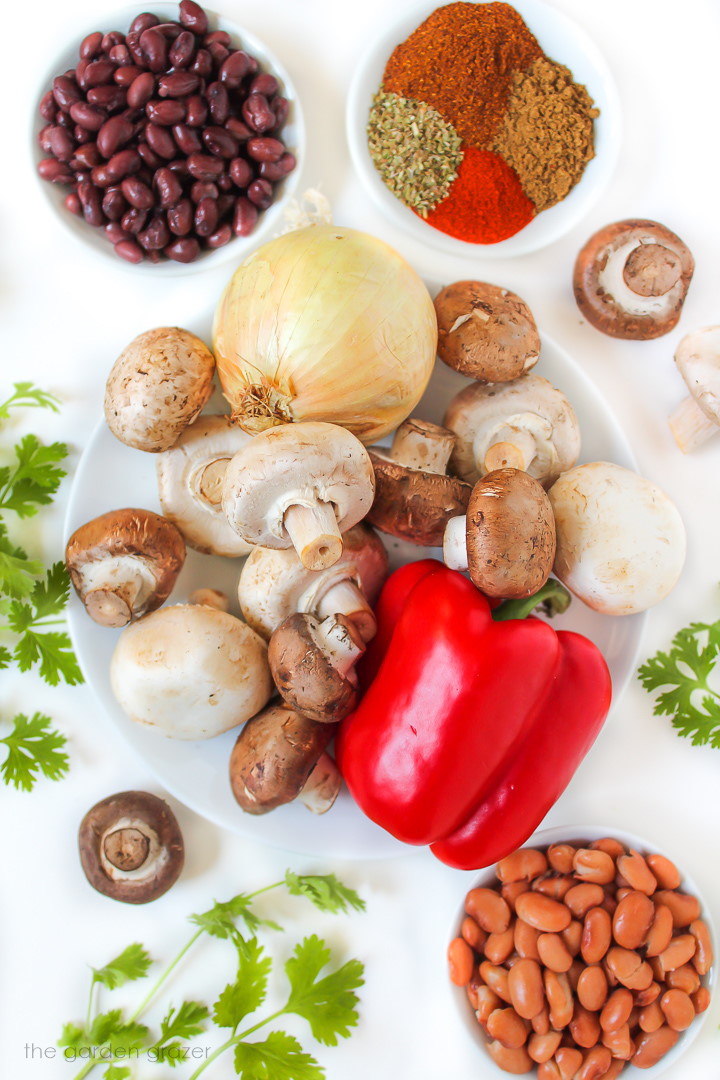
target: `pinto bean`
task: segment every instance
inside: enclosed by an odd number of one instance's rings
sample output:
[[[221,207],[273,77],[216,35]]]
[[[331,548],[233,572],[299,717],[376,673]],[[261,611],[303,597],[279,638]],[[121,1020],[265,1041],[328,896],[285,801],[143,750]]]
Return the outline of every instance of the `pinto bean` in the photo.
[[[601,905],[605,897],[604,891],[600,885],[591,883],[583,883],[574,886],[565,895],[564,902],[576,919],[582,919],[590,909]]]
[[[576,1045],[588,1049],[596,1045],[600,1037],[601,1030],[597,1014],[587,1009],[578,1001],[574,1006],[573,1015],[569,1023],[570,1033]]]
[[[657,881],[658,885],[661,890],[675,889],[679,888],[681,881],[681,876],[676,866],[670,859],[663,855],[659,854],[650,854],[645,857],[647,863]]]
[[[546,872],[548,865],[547,858],[544,853],[536,849],[524,848],[516,851],[500,860],[496,867],[496,875],[501,882],[530,881]]]
[[[697,943],[696,938],[691,934],[682,934],[673,938],[667,948],[657,957],[664,972],[672,971],[691,960],[695,954]]]
[[[655,1000],[641,1010],[638,1020],[639,1027],[644,1032],[653,1032],[659,1029],[665,1023],[665,1017],[658,1000]]]
[[[450,942],[447,952],[450,980],[455,986],[465,986],[469,981],[473,972],[474,960],[472,949],[462,937],[456,937]]]
[[[611,882],[614,878],[616,871],[615,863],[612,857],[606,852],[599,849],[580,848],[575,853],[573,860],[573,867],[575,875],[585,881],[603,885]]]
[[[559,1047],[562,1037],[562,1032],[553,1031],[541,1035],[534,1032],[530,1037],[527,1046],[528,1052],[531,1058],[536,1062],[540,1064],[549,1060],[555,1053]]]
[[[665,1025],[653,1032],[644,1034],[637,1040],[635,1052],[630,1063],[639,1068],[649,1068],[656,1064],[677,1042],[680,1033]]]
[[[695,1019],[695,1009],[690,995],[679,989],[670,989],[664,993],[660,999],[660,1007],[667,1023],[674,1031],[685,1031]]]
[[[653,980],[653,972],[648,963],[644,961],[638,953],[631,950],[624,949],[618,946],[614,946],[607,952],[607,964],[609,969],[622,985],[632,990],[641,990],[647,988]]]
[[[498,1041],[507,1048],[514,1049],[526,1045],[528,1034],[524,1022],[511,1006],[494,1010],[487,1019],[487,1030],[490,1037]]]
[[[666,985],[670,988],[674,988],[679,989],[689,994],[693,993],[700,987],[700,976],[692,963],[686,963],[674,969],[667,972],[665,979]]]
[[[703,976],[709,972],[713,962],[713,949],[711,937],[707,923],[701,919],[696,919],[690,924],[689,929],[696,941],[696,950],[692,962],[699,975]]]
[[[602,967],[598,965],[589,965],[583,969],[577,984],[577,995],[580,1002],[585,1009],[595,1012],[601,1010],[607,1000],[608,992],[608,984],[606,975]]]
[[[619,856],[617,860],[617,869],[622,876],[633,889],[651,895],[657,890],[657,880],[645,859],[637,850],[630,849],[629,853]]]
[[[541,932],[519,918],[514,922],[514,947],[518,954],[523,957],[539,960],[540,956],[538,946],[538,942]]]
[[[473,888],[467,894],[465,900],[465,912],[473,917],[480,927],[488,933],[501,933],[509,928],[511,917],[511,912],[507,903],[496,891],[489,888]]]
[[[612,941],[612,924],[610,914],[601,907],[594,907],[589,910],[585,916],[581,944],[581,954],[586,963],[591,964],[600,962],[607,953]]]
[[[543,982],[548,1005],[551,1025],[555,1030],[561,1030],[569,1024],[573,1014],[574,1004],[572,988],[566,974],[553,972],[546,969],[543,974]]]
[[[508,977],[508,988],[512,1004],[518,1014],[525,1019],[531,1019],[543,1008],[544,1002],[543,976],[541,967],[537,961],[526,958],[520,958],[510,969]]]
[[[484,956],[494,964],[501,964],[505,962],[514,950],[514,928],[512,924],[503,933],[495,933],[488,936],[484,946]]]
[[[692,922],[700,918],[700,904],[696,897],[673,890],[658,890],[653,898],[656,903],[663,904],[670,909],[673,919],[673,925],[675,929],[689,927]]]
[[[613,915],[612,928],[613,936],[618,945],[631,950],[639,948],[645,941],[655,916],[655,906],[650,898],[645,893],[635,890],[630,890],[621,898]]]
[[[539,935],[537,942],[537,946],[540,959],[546,967],[556,972],[565,972],[569,970],[573,962],[573,958],[562,938],[559,934],[544,933]]]
[[[514,1004],[512,1000],[509,988],[509,974],[506,968],[493,964],[488,961],[483,961],[480,965],[479,972],[486,985],[492,989],[502,1000],[509,1004]]]
[[[600,1024],[603,1031],[615,1031],[627,1023],[633,1008],[633,995],[628,989],[621,987],[613,991],[600,1012]]]
[[[575,1047],[563,1046],[558,1049],[555,1055],[555,1059],[561,1080],[573,1080],[583,1062],[583,1053]]]
[[[645,943],[647,957],[656,957],[667,948],[672,937],[673,927],[673,917],[669,907],[664,904],[656,903],[653,921],[648,931]]]
[[[489,986],[482,984],[477,987],[475,995],[477,1001],[476,1016],[480,1025],[486,1028],[488,1018],[492,1012],[501,1007],[502,1000]]]
[[[571,912],[564,904],[538,893],[530,891],[521,894],[516,901],[516,912],[519,917],[542,932],[556,933],[566,929],[571,920]]]
[[[487,934],[480,927],[471,916],[466,916],[462,922],[460,930],[460,935],[468,944],[473,949],[477,952],[481,952],[487,938]]]
[[[629,1025],[625,1024],[620,1027],[612,1031],[603,1031],[601,1037],[602,1044],[609,1049],[613,1057],[628,1061],[634,1052],[634,1043],[631,1037]]]
[[[503,1046],[500,1042],[496,1040],[487,1044],[487,1051],[492,1059],[503,1071],[520,1076],[533,1070],[535,1064],[524,1047],[512,1049]]]

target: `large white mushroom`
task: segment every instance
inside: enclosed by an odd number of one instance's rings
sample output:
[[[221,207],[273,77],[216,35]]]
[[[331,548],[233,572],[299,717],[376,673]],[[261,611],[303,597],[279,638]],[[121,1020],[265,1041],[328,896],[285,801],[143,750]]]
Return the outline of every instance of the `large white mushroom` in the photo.
[[[166,607],[127,627],[120,636],[112,658],[110,673],[112,690],[121,707],[132,720],[145,724],[168,736],[183,739],[205,739],[219,734],[245,722],[265,705],[273,691],[265,642],[241,620],[214,607],[188,604]]]
[[[580,465],[562,475],[548,493],[555,517],[557,544],[554,572],[561,582],[591,608],[608,615],[623,615],[641,612],[661,601],[674,588],[683,568],[686,550],[685,530],[678,509],[656,484],[628,469],[605,461]]]

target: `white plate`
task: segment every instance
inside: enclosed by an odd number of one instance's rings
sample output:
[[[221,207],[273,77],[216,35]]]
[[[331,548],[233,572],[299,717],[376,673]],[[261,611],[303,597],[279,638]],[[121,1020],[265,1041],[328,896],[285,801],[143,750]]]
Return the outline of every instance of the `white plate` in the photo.
[[[373,97],[380,87],[386,63],[395,47],[409,36],[439,6],[430,0],[424,0],[408,9],[391,27],[382,30],[368,47],[357,68],[351,84],[346,111],[347,138],[354,168],[374,201],[397,225],[413,235],[416,240],[445,253],[475,259],[514,256],[537,250],[558,239],[582,219],[603,192],[615,168],[621,144],[621,109],[619,95],[609,69],[603,57],[587,34],[562,12],[538,0],[518,0],[514,5],[548,57],[570,68],[575,81],[586,86],[600,112],[595,124],[595,158],[589,162],[580,181],[563,201],[539,214],[514,236],[495,244],[474,244],[455,239],[429,225],[392,194],[380,177],[368,150],[366,128]]]
[[[228,760],[236,735],[232,732],[207,741],[189,742],[169,739],[130,721],[116,703],[109,684],[110,659],[120,631],[99,628],[87,615],[74,593],[68,611],[71,636],[82,670],[108,716],[172,795],[210,821],[264,843],[303,853],[338,858],[376,858],[395,854],[408,849],[363,816],[344,789],[332,810],[319,818],[297,803],[258,817],[245,814],[234,802],[227,779]],[[155,458],[118,442],[102,420],[94,432],[76,471],[66,519],[67,536],[84,522],[111,509],[134,506],[160,511],[155,478]],[[565,392],[577,412],[584,441],[581,461],[606,459],[630,468],[636,467],[629,444],[605,401],[572,359],[552,341],[544,337],[537,370]],[[609,662],[616,699],[635,670],[644,615],[613,618],[595,613],[575,599],[567,613],[552,624],[576,630],[594,640]],[[222,589],[232,598],[237,615],[236,588],[241,561],[207,556],[188,549],[188,558],[170,600],[182,603],[194,589],[205,585]],[[440,423],[448,400],[468,381],[438,361],[429,386],[415,414]],[[441,557],[439,550],[419,547],[384,536],[393,566],[429,556]],[[219,396],[211,402],[208,411],[220,411]],[[209,325],[194,330],[209,339]]]

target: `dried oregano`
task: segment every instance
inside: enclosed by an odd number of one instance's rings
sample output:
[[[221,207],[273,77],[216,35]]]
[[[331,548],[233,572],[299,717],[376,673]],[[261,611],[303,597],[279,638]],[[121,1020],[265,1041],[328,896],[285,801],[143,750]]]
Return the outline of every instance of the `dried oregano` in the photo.
[[[425,103],[382,91],[375,95],[369,116],[367,132],[370,155],[384,182],[394,195],[423,217],[446,197],[462,160],[461,139],[453,127],[434,109]]]

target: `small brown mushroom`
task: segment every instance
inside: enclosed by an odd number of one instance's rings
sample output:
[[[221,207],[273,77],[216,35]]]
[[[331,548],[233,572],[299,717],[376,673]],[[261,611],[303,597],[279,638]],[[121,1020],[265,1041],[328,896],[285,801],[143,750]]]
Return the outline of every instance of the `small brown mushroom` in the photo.
[[[467,377],[484,382],[508,382],[526,373],[539,361],[540,339],[533,315],[525,301],[509,290],[495,285],[474,281],[460,281],[446,287],[437,294],[434,301],[438,322],[438,355],[444,363]]]
[[[720,425],[720,325],[704,327],[688,334],[678,343],[674,360],[690,392],[669,417],[669,424],[678,447],[685,453],[693,452],[719,431]]]
[[[694,269],[694,259],[683,241],[663,225],[651,220],[629,219],[606,226],[594,234],[579,252],[575,265],[573,283],[576,301],[583,315],[598,330],[610,336],[624,339],[645,340],[663,336],[677,325]]]
[[[79,527],[71,536],[66,546],[66,563],[72,584],[91,618],[101,625],[118,628],[160,607],[170,595],[184,562],[186,552],[184,539],[177,527],[160,515],[146,509],[126,508],[103,514]]]
[[[91,808],[81,822],[78,839],[81,864],[89,883],[99,892],[113,899],[127,903],[142,904],[160,897],[174,884],[181,872],[184,861],[184,846],[179,824],[168,804],[153,794],[137,791],[125,791],[106,798]]]
[[[340,774],[331,758],[324,751],[334,734],[334,725],[318,723],[284,704],[272,704],[247,722],[238,736],[230,758],[230,783],[236,801],[248,813],[263,814],[298,798],[316,813],[323,813],[333,805],[341,786]]]
[[[332,615],[321,621],[308,614],[296,613],[287,618],[273,633],[268,646],[268,661],[275,684],[286,703],[319,723],[332,723],[340,721],[352,711],[357,701],[357,675],[354,669],[356,663],[365,651],[365,645],[354,623],[342,615]]]
[[[444,560],[451,569],[468,570],[473,583],[486,595],[495,598],[519,599],[533,595],[544,585],[552,571],[556,545],[555,526],[551,504],[542,486],[524,471],[506,468],[489,473],[474,486],[466,517],[453,518],[448,524],[444,544]]]
[[[447,520],[466,511],[471,485],[446,473],[447,464],[455,442],[455,433],[432,423],[412,418],[403,423],[396,431],[391,448],[387,451],[380,447],[370,447],[369,452],[375,475],[375,498],[367,517],[368,521],[382,531],[417,544],[427,546],[441,546]]]

